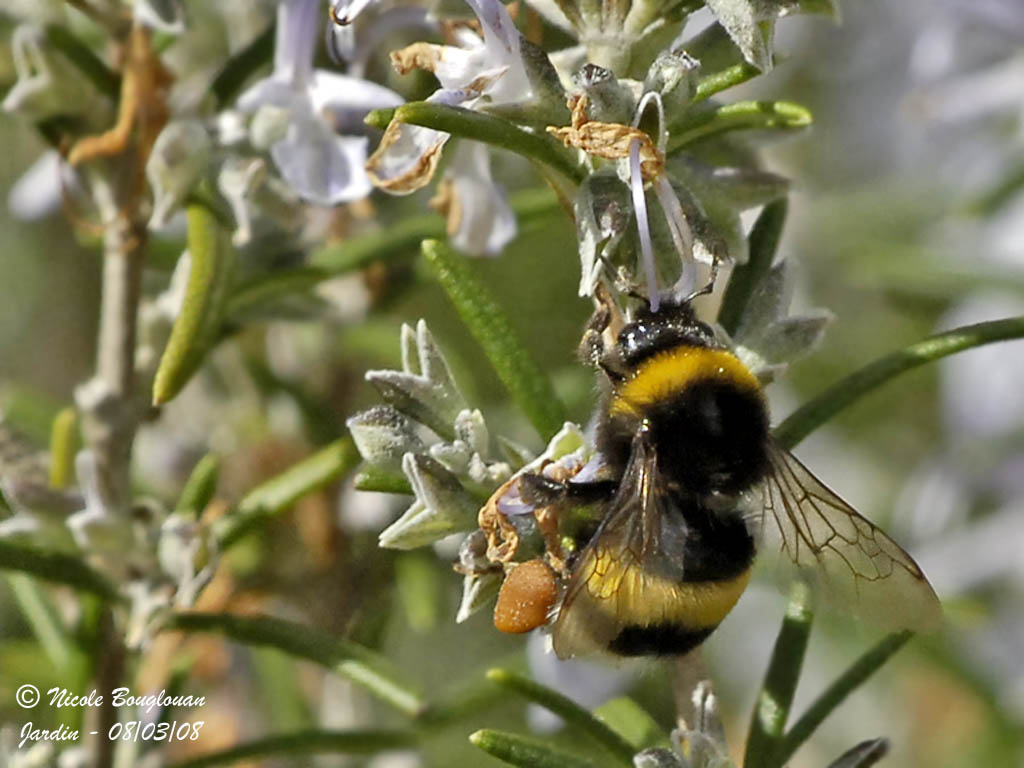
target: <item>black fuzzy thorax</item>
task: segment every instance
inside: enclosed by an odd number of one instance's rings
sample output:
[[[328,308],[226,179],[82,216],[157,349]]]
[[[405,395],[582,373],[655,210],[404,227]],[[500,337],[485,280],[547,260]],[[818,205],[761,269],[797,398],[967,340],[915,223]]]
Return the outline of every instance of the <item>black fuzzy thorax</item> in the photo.
[[[749,489],[764,477],[768,469],[767,449],[769,434],[769,417],[762,393],[748,389],[727,378],[707,378],[693,381],[661,402],[653,404],[641,415],[619,413],[610,415],[598,425],[596,437],[597,447],[611,468],[621,475],[629,461],[633,439],[642,422],[646,420],[651,442],[656,452],[659,475],[667,482],[676,484],[683,490],[698,497],[713,493],[735,494]],[[610,409],[610,393],[605,408]]]

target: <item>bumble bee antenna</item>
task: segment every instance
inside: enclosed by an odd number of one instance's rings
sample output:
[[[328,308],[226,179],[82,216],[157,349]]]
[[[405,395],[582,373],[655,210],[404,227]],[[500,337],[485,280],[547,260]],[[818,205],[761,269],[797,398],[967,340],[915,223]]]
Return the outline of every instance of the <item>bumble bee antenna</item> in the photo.
[[[651,310],[652,302],[649,296],[641,292],[637,287],[632,287],[623,292],[631,298],[642,301],[646,306],[648,310]]]

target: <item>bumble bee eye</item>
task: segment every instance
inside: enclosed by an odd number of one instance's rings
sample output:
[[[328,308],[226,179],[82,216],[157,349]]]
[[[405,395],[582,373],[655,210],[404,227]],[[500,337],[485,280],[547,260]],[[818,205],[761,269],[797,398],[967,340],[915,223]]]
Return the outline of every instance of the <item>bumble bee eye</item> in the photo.
[[[541,559],[534,559],[518,565],[507,574],[502,584],[497,600],[494,613],[494,625],[501,632],[512,634],[526,633],[546,623],[551,609],[557,597],[557,586],[554,572],[550,566]]]

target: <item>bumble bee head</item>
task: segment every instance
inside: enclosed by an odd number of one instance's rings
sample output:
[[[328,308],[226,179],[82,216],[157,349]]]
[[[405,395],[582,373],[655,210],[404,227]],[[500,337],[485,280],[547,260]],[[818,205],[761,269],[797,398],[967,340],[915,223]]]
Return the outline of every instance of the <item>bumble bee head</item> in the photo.
[[[697,319],[690,303],[683,301],[678,303],[663,303],[658,312],[653,312],[647,307],[640,308],[630,323],[626,324],[618,334],[616,350],[625,365],[634,366],[650,357],[673,347],[682,346],[721,348],[711,328]]]

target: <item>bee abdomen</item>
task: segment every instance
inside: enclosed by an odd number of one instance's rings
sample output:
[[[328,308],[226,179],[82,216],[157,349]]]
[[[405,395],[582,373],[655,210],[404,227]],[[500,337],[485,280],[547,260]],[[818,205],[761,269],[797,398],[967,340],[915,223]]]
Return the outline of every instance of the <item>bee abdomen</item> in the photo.
[[[610,644],[608,650],[615,654],[625,656],[642,656],[655,655],[662,656],[686,654],[704,642],[718,626],[691,629],[679,624],[665,622],[659,624],[646,626],[632,625],[624,627]]]

